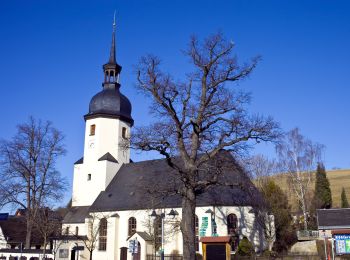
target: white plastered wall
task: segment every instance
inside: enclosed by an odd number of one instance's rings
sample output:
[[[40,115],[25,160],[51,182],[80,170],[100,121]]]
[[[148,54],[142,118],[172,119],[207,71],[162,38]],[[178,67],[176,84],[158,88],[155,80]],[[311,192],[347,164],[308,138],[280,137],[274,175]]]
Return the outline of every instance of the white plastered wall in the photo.
[[[7,247],[7,242],[2,230],[0,226],[0,249],[8,248]]]
[[[150,226],[146,223],[151,219],[150,215],[152,210],[121,211],[115,212],[100,212],[95,214],[106,217],[108,223],[107,240],[107,250],[103,251],[95,250],[93,254],[95,259],[119,259],[121,247],[128,247],[128,221],[130,217],[135,217],[137,222],[137,231],[151,233]],[[217,234],[220,236],[227,236],[227,224],[226,220],[228,215],[232,213],[236,215],[238,219],[238,229],[240,237],[246,236],[254,245],[256,250],[261,250],[267,247],[264,241],[263,231],[255,219],[255,215],[251,212],[251,207],[230,207],[215,207],[215,218],[217,226]],[[175,210],[180,214],[174,219],[167,215],[165,220],[165,242],[164,246],[165,254],[177,253],[182,254],[182,236],[180,231],[176,232],[168,232],[174,229],[175,223],[180,221],[181,213],[181,208],[176,208]],[[207,207],[197,207],[196,211],[199,221],[199,229],[202,225],[203,217],[208,217],[209,223],[205,236],[211,236],[211,232],[210,213],[204,213],[209,209],[214,210],[214,207],[209,206]],[[153,247],[148,244],[140,241],[143,240],[139,237],[138,239],[141,244],[141,260],[145,260],[147,254],[154,254]],[[171,209],[165,209],[165,213],[168,214]],[[128,252],[128,260],[133,258]],[[200,245],[199,251],[202,255],[202,249]],[[156,210],[159,215],[161,210]],[[96,225],[99,223],[96,220]]]
[[[129,163],[130,159],[130,153],[129,149],[125,149],[122,145],[125,141],[122,136],[122,128],[125,127],[129,136],[130,132],[130,125],[118,119],[106,118],[95,118],[86,121],[84,152],[84,163],[74,165],[73,187],[72,200],[72,206],[88,206],[92,204],[102,190],[103,192],[117,172],[124,163]],[[118,162],[118,163],[107,161],[99,161],[97,160],[107,153],[108,151]],[[95,124],[95,134],[90,136],[90,126]],[[87,179],[90,173],[91,180]]]

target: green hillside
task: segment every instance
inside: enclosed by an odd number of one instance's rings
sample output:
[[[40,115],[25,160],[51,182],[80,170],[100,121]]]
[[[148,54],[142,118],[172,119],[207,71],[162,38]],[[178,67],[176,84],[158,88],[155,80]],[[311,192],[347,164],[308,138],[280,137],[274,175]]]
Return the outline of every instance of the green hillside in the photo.
[[[340,203],[341,199],[340,199],[342,188],[344,186],[347,196],[350,202],[350,169],[345,169],[343,170],[327,170],[327,178],[329,179],[331,188],[333,204],[333,207],[340,207]],[[293,191],[293,187],[288,177],[288,174],[280,174],[273,176],[273,177],[276,182],[286,193],[291,204],[293,212],[298,210],[296,198]],[[312,184],[311,182],[310,186],[313,191],[308,195],[311,200],[313,192],[315,184],[314,185],[315,178],[313,174]]]

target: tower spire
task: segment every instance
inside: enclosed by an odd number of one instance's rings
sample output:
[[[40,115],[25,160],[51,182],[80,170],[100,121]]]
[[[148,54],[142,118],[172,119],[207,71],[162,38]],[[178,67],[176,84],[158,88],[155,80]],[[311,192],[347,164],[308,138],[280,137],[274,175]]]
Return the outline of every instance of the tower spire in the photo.
[[[112,42],[111,46],[109,59],[108,63],[107,63],[103,65],[104,74],[104,78],[103,87],[106,88],[111,88],[120,87],[119,81],[120,77],[120,73],[122,68],[116,61],[116,46],[115,42],[116,22],[116,12],[114,12],[113,26],[112,37]]]
[[[116,23],[116,11],[114,11],[113,27],[112,36],[112,41],[110,53],[109,63],[114,64],[116,63],[116,56],[115,43],[115,39]]]

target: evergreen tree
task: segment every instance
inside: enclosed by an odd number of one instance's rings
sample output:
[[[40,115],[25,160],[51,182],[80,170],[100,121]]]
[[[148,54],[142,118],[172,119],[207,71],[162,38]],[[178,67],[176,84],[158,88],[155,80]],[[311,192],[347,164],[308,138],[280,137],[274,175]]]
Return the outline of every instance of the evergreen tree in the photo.
[[[347,198],[344,187],[342,188],[341,199],[341,208],[349,208],[349,204]]]
[[[267,205],[270,214],[274,215],[274,220],[276,239],[273,249],[278,252],[287,251],[290,246],[296,242],[296,233],[294,227],[292,223],[292,218],[290,208],[287,197],[280,187],[271,179],[263,183],[260,190]]]
[[[321,208],[325,208],[327,209],[332,207],[332,198],[329,180],[328,180],[325,169],[324,165],[322,163],[318,163],[316,173],[315,191],[314,198],[314,206],[316,209]]]

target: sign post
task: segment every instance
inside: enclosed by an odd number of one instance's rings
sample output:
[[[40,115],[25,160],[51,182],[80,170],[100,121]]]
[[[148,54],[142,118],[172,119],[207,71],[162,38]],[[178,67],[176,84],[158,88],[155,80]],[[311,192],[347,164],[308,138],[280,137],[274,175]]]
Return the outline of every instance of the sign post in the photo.
[[[325,230],[322,230],[321,237],[325,238],[324,239],[324,244],[325,258],[326,259],[328,260],[327,251],[327,235]]]

